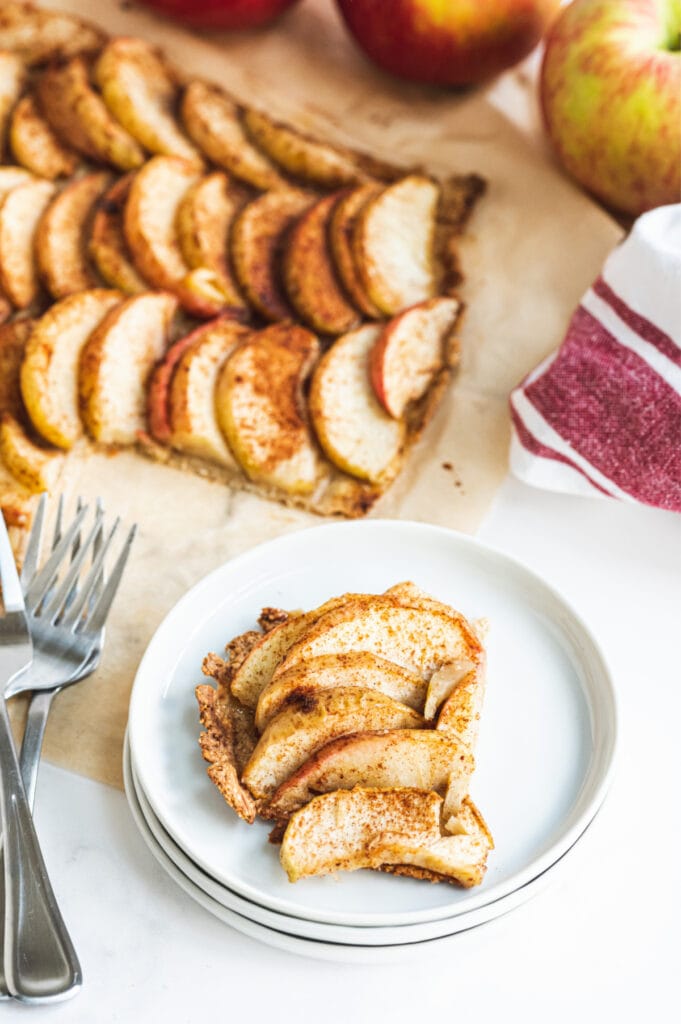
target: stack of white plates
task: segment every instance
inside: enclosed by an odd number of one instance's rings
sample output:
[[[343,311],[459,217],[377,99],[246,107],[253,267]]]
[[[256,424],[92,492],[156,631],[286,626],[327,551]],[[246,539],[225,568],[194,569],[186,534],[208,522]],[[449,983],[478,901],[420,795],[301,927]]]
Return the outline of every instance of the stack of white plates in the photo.
[[[191,590],[171,612],[156,633],[139,668],[132,695],[125,758],[126,791],[137,826],[162,867],[191,897],[232,927],[272,945],[313,957],[368,963],[400,958],[457,939],[469,930],[509,912],[547,884],[594,817],[607,790],[615,751],[616,709],[610,677],[598,647],[575,611],[548,585],[522,565],[466,536],[423,524],[387,521],[330,524],[281,537],[223,565]],[[470,617],[489,619],[487,692],[471,793],[491,827],[496,843],[483,885],[469,890],[366,871],[303,880],[291,886],[279,863],[278,848],[268,842],[269,825],[260,821],[250,827],[235,817],[208,778],[197,744],[200,727],[193,693],[206,652],[220,652],[231,637],[253,627],[262,607],[311,608],[342,592],[379,592],[407,578]]]

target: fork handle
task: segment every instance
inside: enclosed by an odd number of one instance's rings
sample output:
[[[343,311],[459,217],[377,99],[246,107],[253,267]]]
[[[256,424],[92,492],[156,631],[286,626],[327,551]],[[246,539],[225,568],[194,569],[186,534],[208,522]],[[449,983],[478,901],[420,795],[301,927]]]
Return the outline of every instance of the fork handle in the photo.
[[[38,772],[44,735],[52,702],[55,696],[61,691],[61,687],[55,687],[50,689],[34,691],[31,696],[19,758],[20,768],[29,807],[32,813],[34,805]]]
[[[5,871],[5,899],[4,966],[8,989],[16,998],[29,1003],[50,1002],[71,997],[83,983],[80,964],[58,907],[45,866],[27,800],[12,734],[5,700],[0,698],[0,808],[3,828]]]

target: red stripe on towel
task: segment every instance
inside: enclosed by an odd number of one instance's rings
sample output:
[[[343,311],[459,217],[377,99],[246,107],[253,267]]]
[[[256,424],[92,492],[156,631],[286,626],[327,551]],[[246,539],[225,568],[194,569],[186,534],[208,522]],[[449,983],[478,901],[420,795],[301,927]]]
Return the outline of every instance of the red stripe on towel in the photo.
[[[525,388],[527,397],[553,429],[589,463],[624,492],[644,503],[681,511],[681,397],[636,353],[621,345],[585,308],[579,307],[572,319],[567,336],[557,356],[545,373]]]
[[[542,443],[529,431],[517,410],[511,405],[511,415],[515,431],[523,447],[534,455],[562,463],[579,473],[597,490],[611,498],[612,494],[594,480],[585,470],[562,453],[558,452]]]
[[[677,366],[681,367],[681,350],[671,337],[646,318],[629,307],[600,276],[593,286],[593,291],[611,307],[630,329],[668,358]]]

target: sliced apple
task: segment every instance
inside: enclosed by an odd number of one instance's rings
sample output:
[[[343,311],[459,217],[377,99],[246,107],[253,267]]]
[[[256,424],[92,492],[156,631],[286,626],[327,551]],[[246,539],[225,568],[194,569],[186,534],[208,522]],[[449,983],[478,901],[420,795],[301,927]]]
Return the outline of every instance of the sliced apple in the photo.
[[[189,269],[181,253],[176,225],[178,209],[186,191],[200,179],[194,165],[177,157],[155,156],[132,179],[124,213],[124,229],[126,238],[138,270],[155,287],[172,291],[179,286]]]
[[[6,195],[0,204],[0,286],[7,299],[18,309],[23,309],[31,305],[38,297],[40,286],[34,253],[37,227],[44,212],[54,196],[55,187],[52,182],[35,179],[14,189]]]
[[[215,394],[218,375],[226,360],[249,334],[248,330],[236,321],[224,317],[201,330],[195,344],[183,353],[173,374],[169,394],[169,418],[171,429],[170,443],[175,449],[237,470],[239,466],[226,442],[217,420]]]
[[[437,729],[457,736],[473,750],[477,742],[481,714],[485,693],[485,662],[482,658],[479,663],[458,678],[450,693],[443,702],[437,720]]]
[[[119,37],[112,40],[104,47],[95,65],[94,76],[106,105],[116,119],[145,149],[156,154],[178,156],[202,167],[203,162],[198,151],[181,130],[175,118],[178,90],[175,80],[159,51],[144,40],[134,37]]]
[[[89,255],[101,276],[108,285],[129,294],[137,294],[147,290],[149,286],[135,266],[125,236],[123,226],[123,213],[132,181],[132,174],[128,174],[116,181],[97,204],[93,218],[88,248]]]
[[[379,195],[383,187],[375,183],[367,183],[343,193],[338,197],[331,213],[328,237],[335,266],[343,286],[355,306],[371,319],[380,319],[383,313],[371,300],[364,287],[362,279],[357,267],[353,250],[353,239],[355,226],[360,212],[368,202]]]
[[[359,319],[358,311],[350,304],[338,280],[328,244],[328,230],[330,215],[337,198],[332,194],[316,202],[296,220],[288,233],[281,262],[283,277],[288,297],[299,316],[312,328],[323,333],[342,334],[356,325]]]
[[[106,163],[125,171],[141,167],[145,160],[145,153],[137,141],[112,117],[102,99],[90,84],[88,66],[83,58],[75,57],[64,63],[51,65],[43,72],[37,83],[37,93],[44,115],[60,139],[79,152],[96,161]]]
[[[10,414],[6,412],[0,415],[0,458],[7,469],[26,490],[33,494],[51,490],[55,484],[63,459],[61,453],[41,447],[29,438],[23,426]]]
[[[178,207],[176,224],[181,252],[188,267],[194,269],[205,268],[214,274],[219,283],[224,302],[230,306],[238,308],[245,307],[245,302],[238,289],[231,270],[228,246],[230,229],[235,216],[246,200],[244,191],[235,187],[223,172],[215,172],[199,179],[187,190]]]
[[[81,19],[67,13],[43,9],[21,0],[5,0],[0,8],[0,49],[13,51],[31,66],[54,60],[62,60],[77,54],[95,52],[101,47],[106,37],[100,29]]]
[[[110,174],[101,172],[84,176],[71,183],[56,196],[45,210],[38,225],[35,241],[35,249],[38,266],[42,279],[53,298],[60,299],[76,292],[95,287],[99,283],[89,262],[87,241],[96,203],[110,185],[111,179]]]
[[[6,196],[11,191],[19,186],[35,181],[35,176],[26,169],[12,166],[0,166],[0,200]]]
[[[291,697],[290,702],[272,719],[262,735],[242,775],[242,780],[256,799],[267,799],[319,748],[338,736],[364,731],[421,728],[424,724],[421,716],[412,709],[378,692],[355,688],[338,688],[310,694],[302,692]]]
[[[385,314],[391,316],[413,305],[434,297],[437,289],[434,250],[435,223],[440,191],[438,184],[426,176],[414,174],[386,187],[377,197],[368,201],[359,214],[353,235],[353,252],[363,286],[371,301]]]
[[[417,730],[410,728],[380,733],[364,732],[342,736],[328,743],[309,758],[274,794],[267,807],[268,817],[286,818],[318,794],[351,789],[359,785],[382,789],[408,787],[445,794],[454,776],[466,784],[474,768],[474,757],[465,745],[432,729]]]
[[[372,841],[367,852],[367,858],[374,861],[374,865],[400,865],[399,874],[410,874],[414,877],[424,877],[431,881],[448,881],[466,888],[481,884],[485,874],[489,848],[486,838],[463,834],[443,836],[426,843],[421,842],[418,838],[396,833],[386,832]]]
[[[79,387],[81,416],[87,432],[98,442],[111,445],[133,445],[146,425],[146,400],[148,379],[155,364],[167,348],[170,326],[177,307],[177,299],[169,293],[147,292],[127,299],[108,312],[90,335],[80,352],[79,369]]]
[[[31,421],[41,436],[59,448],[68,449],[82,436],[83,430],[79,412],[78,375],[80,352],[92,332],[102,320],[124,297],[120,292],[104,289],[94,289],[70,296],[53,305],[37,322],[27,342],[25,358],[21,370],[21,391]]]
[[[454,351],[453,334],[461,308],[458,300],[450,297],[439,297],[419,304],[393,318],[382,330],[371,352],[370,363],[371,382],[378,398],[386,411],[394,418],[401,419],[404,415],[408,405],[422,397],[444,366],[452,365]]]
[[[52,180],[71,175],[79,164],[79,156],[75,151],[62,143],[40,111],[33,95],[29,94],[20,99],[12,111],[9,127],[9,146],[16,161],[28,170],[39,176]]]
[[[241,663],[235,670],[231,683],[232,693],[246,706],[255,708],[261,694],[270,681],[279,663],[293,644],[305,634],[312,624],[326,612],[344,603],[348,595],[330,600],[318,608],[305,613],[292,614],[283,622],[270,630],[255,644]]]
[[[320,459],[306,419],[302,387],[319,353],[319,341],[309,331],[292,324],[280,324],[253,334],[226,362],[219,375],[216,394],[218,420],[230,447],[244,471],[252,479],[277,488],[288,494],[310,494],[315,488],[322,469]]]
[[[285,187],[286,183],[275,165],[250,142],[240,119],[239,108],[224,92],[210,84],[195,80],[186,86],[181,105],[181,115],[185,129],[193,141],[212,163],[228,171],[239,179],[261,190]]]
[[[6,155],[6,138],[11,112],[18,100],[24,87],[26,76],[26,70],[25,63],[17,54],[0,50],[0,159]]]
[[[355,477],[375,483],[391,480],[398,470],[403,455],[406,432],[405,424],[390,417],[380,405],[371,386],[369,376],[369,356],[381,330],[377,325],[367,325],[343,336],[324,354],[313,375],[309,401],[310,414],[319,441],[328,458],[339,468]]]
[[[444,607],[407,606],[386,595],[368,595],[355,598],[323,614],[290,649],[275,671],[274,678],[278,678],[295,665],[304,663],[310,658],[356,650],[369,651],[427,679],[442,666],[466,657],[477,663],[481,656],[481,646],[471,627],[462,616],[452,614]]]
[[[426,686],[422,678],[370,653],[361,651],[353,651],[344,653],[318,657],[295,666],[289,671],[269,683],[261,693],[258,701],[255,722],[261,732],[271,719],[291,697],[301,693],[314,693],[323,690],[340,687],[346,688],[353,687],[376,690],[418,711],[422,711],[426,693]]]
[[[296,316],[280,282],[279,260],[283,249],[286,232],[313,200],[309,194],[293,190],[282,190],[268,193],[247,204],[234,220],[231,236],[231,252],[235,275],[242,291],[250,305],[267,320],[276,321],[290,319]]]
[[[211,325],[204,325],[176,341],[166,352],[162,359],[158,362],[150,377],[147,392],[147,424],[149,432],[153,438],[163,444],[169,444],[172,431],[169,412],[169,397],[171,381],[178,363],[185,352],[194,345],[206,329],[210,329]]]
[[[16,419],[25,419],[25,413],[20,388],[21,367],[28,339],[35,324],[32,319],[22,319],[0,326],[0,414],[7,412]]]
[[[362,168],[357,154],[348,149],[318,140],[301,132],[289,125],[276,121],[263,112],[249,107],[243,113],[243,122],[250,138],[264,153],[288,174],[305,182],[331,189],[367,180],[367,172]]]
[[[440,817],[442,798],[436,794],[412,789],[375,789],[367,787],[333,792],[317,796],[290,818],[284,835],[280,853],[281,862],[291,882],[307,876],[328,874],[335,871],[378,867],[382,860],[370,851],[373,845],[384,833],[417,837],[423,842],[436,841],[440,836]]]

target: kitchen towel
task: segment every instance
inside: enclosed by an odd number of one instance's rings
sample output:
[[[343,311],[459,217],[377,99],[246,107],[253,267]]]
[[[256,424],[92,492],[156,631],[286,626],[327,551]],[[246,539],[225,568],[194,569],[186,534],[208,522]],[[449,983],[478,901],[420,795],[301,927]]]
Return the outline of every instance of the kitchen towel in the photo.
[[[681,203],[656,209],[639,217],[626,239],[608,257],[599,277],[583,296],[559,349],[538,365],[512,393],[510,401],[513,426],[510,457],[512,473],[531,485],[574,494],[610,496],[681,512]]]

